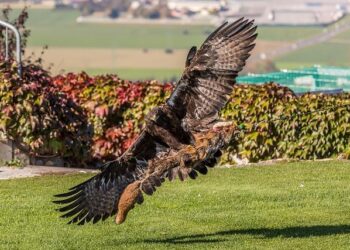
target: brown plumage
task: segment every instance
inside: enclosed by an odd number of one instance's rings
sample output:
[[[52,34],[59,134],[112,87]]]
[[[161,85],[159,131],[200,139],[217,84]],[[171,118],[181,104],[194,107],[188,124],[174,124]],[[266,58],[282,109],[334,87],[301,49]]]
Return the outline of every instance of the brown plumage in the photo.
[[[199,49],[192,47],[187,57],[185,70],[175,89],[165,104],[152,110],[146,118],[145,127],[136,141],[120,158],[107,164],[100,174],[72,188],[66,193],[56,196],[63,199],[54,202],[65,205],[58,210],[65,213],[62,217],[73,217],[69,222],[81,224],[92,221],[94,223],[116,214],[116,224],[124,222],[128,213],[135,205],[143,203],[143,193],[151,196],[167,177],[170,181],[176,178],[183,180],[187,178],[196,179],[198,173],[204,174],[208,173],[208,167],[214,167],[217,158],[221,156],[221,150],[229,140],[235,127],[229,123],[223,123],[218,120],[218,113],[227,102],[234,85],[236,76],[242,69],[254,46],[256,26],[250,21],[242,18],[233,23],[225,23],[218,28],[210,35]]]

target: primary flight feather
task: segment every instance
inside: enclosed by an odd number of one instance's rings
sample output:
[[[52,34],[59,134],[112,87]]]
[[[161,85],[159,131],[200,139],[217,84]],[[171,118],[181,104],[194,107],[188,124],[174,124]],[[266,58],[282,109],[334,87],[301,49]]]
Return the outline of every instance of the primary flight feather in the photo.
[[[221,154],[221,150],[229,140],[234,128],[231,123],[224,123],[217,118],[219,112],[227,102],[232,91],[236,76],[242,69],[255,45],[254,42],[257,36],[254,21],[242,18],[232,23],[226,22],[216,29],[205,41],[199,49],[192,47],[187,56],[185,69],[182,76],[168,100],[162,106],[154,108],[146,117],[145,126],[137,140],[133,144],[123,155],[116,160],[105,165],[101,173],[82,183],[72,188],[66,193],[55,196],[61,198],[55,202],[64,206],[58,210],[65,213],[61,216],[65,218],[71,217],[70,223],[84,224],[91,221],[95,223],[116,214],[116,224],[124,222],[128,213],[136,203],[141,204],[143,200],[143,194],[151,195],[167,179],[172,180],[177,177],[182,181],[188,177],[195,179],[199,173],[204,174],[208,171],[207,167],[214,167]]]

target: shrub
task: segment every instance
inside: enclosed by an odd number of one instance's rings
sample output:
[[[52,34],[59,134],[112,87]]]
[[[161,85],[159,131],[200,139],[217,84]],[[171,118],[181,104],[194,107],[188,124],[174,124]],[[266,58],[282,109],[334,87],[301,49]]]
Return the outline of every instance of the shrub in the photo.
[[[2,111],[0,115],[0,129],[8,138],[13,140],[19,148],[28,153],[38,155],[61,155],[65,157],[88,158],[86,154],[89,148],[88,124],[83,114],[84,110],[75,103],[63,93],[52,85],[52,79],[47,72],[40,67],[32,64],[27,65],[23,67],[23,74],[21,80],[17,74],[17,67],[15,64],[3,63],[0,66],[0,110]]]
[[[172,90],[172,84],[163,84],[155,81],[137,82],[130,82],[113,75],[91,77],[85,73],[61,75],[54,77],[37,65],[28,64],[23,67],[23,79],[18,78],[16,64],[2,63],[0,69],[0,129],[23,150],[33,155],[60,155],[69,162],[79,164],[89,163],[94,159],[109,160],[121,155],[132,143],[138,135],[142,127],[144,118],[151,108],[163,103]],[[237,128],[237,132],[228,147],[224,161],[232,163],[232,156],[236,154],[253,162],[284,157],[302,159],[316,159],[335,156],[342,153],[346,158],[349,154],[350,123],[350,94],[333,95],[307,94],[298,97],[288,88],[271,83],[263,85],[236,85],[227,105],[220,114],[223,119],[235,121]]]
[[[91,163],[93,159],[109,160],[121,155],[133,142],[140,132],[145,115],[154,107],[164,102],[172,89],[172,85],[160,83],[155,81],[133,82],[121,79],[115,75],[108,75],[92,77],[83,72],[78,74],[71,73],[53,77],[41,67],[41,57],[33,61],[28,60],[24,63],[22,80],[17,74],[17,66],[13,62],[13,54],[15,43],[15,37],[10,32],[9,41],[11,59],[7,62],[0,63],[0,132],[15,142],[20,149],[32,155],[60,155],[69,163],[80,164]],[[298,97],[289,89],[272,83],[263,85],[240,85],[235,87],[230,100],[221,113],[222,118],[235,121],[237,130],[225,154],[224,161],[232,163],[232,156],[236,155],[254,161],[285,157],[301,159],[315,159],[335,156],[341,154],[346,158],[350,157],[349,139],[350,135],[350,94],[331,96],[308,94]],[[30,33],[25,24],[29,16],[25,8],[13,22],[22,35],[22,53],[24,53],[28,37]],[[10,8],[6,8],[0,14],[3,20],[9,21]],[[4,51],[0,49],[0,61],[4,61]],[[4,38],[0,31],[0,41]]]
[[[110,159],[120,155],[129,147],[140,132],[144,118],[150,109],[164,102],[166,96],[170,93],[171,85],[167,84],[162,84],[156,81],[134,82],[123,80],[114,75],[109,75],[93,77],[89,77],[86,73],[75,74],[69,73],[69,74],[55,77],[53,81],[54,86],[59,88],[63,91],[79,105],[84,109],[87,115],[88,122],[93,128],[93,136],[92,155],[96,158]]]
[[[335,156],[343,152],[348,148],[350,135],[350,94],[346,93],[339,95],[307,94],[298,97],[294,95],[292,91],[287,88],[274,84],[266,84],[264,85],[248,85],[236,86],[231,100],[221,114],[223,118],[232,120],[245,129],[240,129],[241,132],[232,140],[226,156],[226,161],[231,161],[230,155],[236,154],[253,162],[270,159],[285,157],[285,158],[308,159],[320,159]]]
[[[38,156],[59,155],[65,158],[68,162],[83,164],[94,159],[112,159],[120,155],[130,146],[141,130],[143,118],[151,108],[162,103],[170,92],[171,85],[158,83],[154,81],[142,82],[131,82],[120,79],[116,76],[111,75],[91,77],[85,73],[64,75],[52,77],[38,65],[30,64],[23,67],[23,78],[20,80],[16,72],[17,68],[15,64],[2,63],[0,67],[0,108],[2,112],[0,116],[0,129],[9,139],[14,140],[19,148],[30,154]]]

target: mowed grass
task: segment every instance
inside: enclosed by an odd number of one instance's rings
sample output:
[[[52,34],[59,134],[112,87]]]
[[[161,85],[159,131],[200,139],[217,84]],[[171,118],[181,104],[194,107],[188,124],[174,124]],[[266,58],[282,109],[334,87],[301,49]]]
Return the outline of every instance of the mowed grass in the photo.
[[[313,163],[297,163],[235,169],[215,169],[210,171],[208,175],[193,181],[166,183],[151,197],[146,197],[144,204],[131,211],[125,224],[119,226],[115,225],[112,218],[102,223],[84,226],[66,225],[67,220],[59,219],[55,204],[51,203],[54,194],[65,191],[71,186],[87,179],[91,175],[51,176],[29,179],[0,181],[0,249],[163,249],[167,248],[182,249],[348,249],[350,242],[350,164],[346,162],[315,162]]]
[[[204,26],[186,25],[182,26],[176,25],[136,25],[114,24],[80,24],[75,21],[80,12],[73,10],[43,10],[33,9],[29,11],[29,16],[28,27],[33,31],[29,40],[29,46],[42,46],[47,45],[55,47],[103,48],[160,48],[187,49],[194,45],[200,45],[208,35],[216,28],[210,25]],[[314,35],[322,31],[321,27],[259,27],[259,39],[271,41],[291,41]]]

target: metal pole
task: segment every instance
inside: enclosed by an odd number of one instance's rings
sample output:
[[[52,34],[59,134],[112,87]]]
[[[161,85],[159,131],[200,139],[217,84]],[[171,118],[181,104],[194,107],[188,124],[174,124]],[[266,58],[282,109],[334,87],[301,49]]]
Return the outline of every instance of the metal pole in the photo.
[[[8,36],[8,27],[6,27],[5,34],[5,60],[8,61],[9,59],[9,51]]]
[[[16,39],[16,59],[18,66],[18,74],[21,79],[22,75],[22,67],[21,50],[21,37],[19,32],[16,27],[11,24],[4,21],[0,20],[0,25],[6,27],[6,33],[8,28],[9,29],[11,30],[15,33]],[[7,45],[8,47],[8,42]]]

